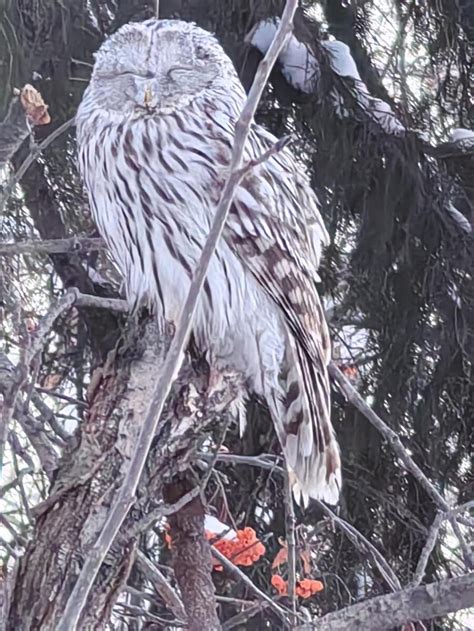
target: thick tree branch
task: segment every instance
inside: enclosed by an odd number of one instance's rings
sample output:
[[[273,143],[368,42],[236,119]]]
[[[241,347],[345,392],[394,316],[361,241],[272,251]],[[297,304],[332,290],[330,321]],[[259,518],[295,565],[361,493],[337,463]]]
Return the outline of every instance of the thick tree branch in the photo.
[[[474,572],[462,576],[393,593],[388,595],[377,597],[327,615],[316,621],[313,628],[319,631],[342,631],[347,630],[382,631],[394,628],[409,622],[433,618],[474,606]]]
[[[211,548],[204,531],[204,516],[205,512],[200,497],[196,497],[180,510],[169,516],[170,533],[172,540],[172,553],[174,573],[182,595],[184,607],[186,611],[187,628],[191,631],[220,631],[221,627],[217,614],[215,595],[215,590],[212,578],[212,567]],[[181,483],[174,483],[165,489],[167,493],[182,495]]]

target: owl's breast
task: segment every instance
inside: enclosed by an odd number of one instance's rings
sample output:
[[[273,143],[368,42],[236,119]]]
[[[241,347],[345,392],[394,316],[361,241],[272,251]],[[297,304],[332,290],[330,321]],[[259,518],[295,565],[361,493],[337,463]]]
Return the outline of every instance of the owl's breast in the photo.
[[[131,120],[115,129],[110,126],[82,146],[80,160],[88,162],[86,182],[94,218],[123,277],[128,300],[133,306],[145,302],[153,305],[167,320],[176,321],[188,292],[192,277],[208,235],[224,181],[232,143],[218,127],[207,124],[198,132],[198,121],[191,115],[186,121],[178,114],[165,121],[150,119]],[[274,371],[280,363],[284,348],[281,318],[273,303],[223,238],[210,264],[208,274],[199,299],[193,330],[198,345],[213,363],[237,370],[252,377],[255,389],[260,390],[254,376],[262,373],[262,365]]]

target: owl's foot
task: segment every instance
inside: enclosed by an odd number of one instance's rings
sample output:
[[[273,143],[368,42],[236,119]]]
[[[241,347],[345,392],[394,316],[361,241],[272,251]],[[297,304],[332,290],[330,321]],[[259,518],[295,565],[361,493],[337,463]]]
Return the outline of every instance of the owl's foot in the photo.
[[[213,395],[221,391],[224,387],[224,377],[221,371],[219,371],[209,366],[208,382],[205,394],[206,398],[212,398]]]

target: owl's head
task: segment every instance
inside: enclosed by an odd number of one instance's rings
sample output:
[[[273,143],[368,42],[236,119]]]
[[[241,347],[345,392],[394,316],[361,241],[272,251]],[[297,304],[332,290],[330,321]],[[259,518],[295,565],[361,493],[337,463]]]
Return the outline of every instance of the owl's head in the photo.
[[[193,24],[177,20],[150,20],[140,23],[132,23],[123,27],[107,40],[98,51],[88,91],[90,96],[99,107],[122,114],[151,110],[160,112],[175,111],[184,107],[206,90],[221,89],[237,78],[234,66],[213,35]]]

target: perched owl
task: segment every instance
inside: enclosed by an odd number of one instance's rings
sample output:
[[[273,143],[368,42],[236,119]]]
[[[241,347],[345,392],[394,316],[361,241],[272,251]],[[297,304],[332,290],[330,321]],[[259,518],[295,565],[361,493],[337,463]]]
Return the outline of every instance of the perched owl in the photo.
[[[146,301],[168,320],[176,322],[207,236],[228,171],[236,123],[246,97],[232,63],[214,37],[194,24],[171,20],[152,20],[125,26],[103,44],[97,55],[91,79],[76,117],[80,169],[96,223],[124,277],[127,298],[133,307]],[[330,357],[330,341],[322,307],[315,285],[321,249],[328,240],[313,191],[291,153],[284,149],[250,172],[237,189],[225,230],[212,261],[194,319],[193,336],[213,369],[238,371],[249,389],[267,402],[290,471],[294,474],[296,494],[337,502],[341,478],[339,451],[330,420],[330,391],[327,368]],[[277,140],[255,123],[246,147],[245,160],[257,158]]]

